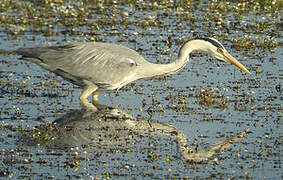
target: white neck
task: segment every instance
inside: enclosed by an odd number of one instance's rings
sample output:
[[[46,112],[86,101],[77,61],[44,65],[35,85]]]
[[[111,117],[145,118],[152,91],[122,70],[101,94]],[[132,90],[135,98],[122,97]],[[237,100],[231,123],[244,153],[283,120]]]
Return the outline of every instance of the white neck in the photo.
[[[150,63],[146,66],[148,67],[143,67],[143,70],[141,70],[141,78],[147,78],[157,76],[159,75],[172,74],[177,72],[184,67],[189,60],[189,55],[192,51],[197,50],[203,51],[208,53],[211,54],[211,53],[210,49],[214,47],[209,43],[203,40],[195,39],[197,40],[192,40],[185,43],[181,48],[179,52],[177,60],[175,62],[167,64],[154,64]]]

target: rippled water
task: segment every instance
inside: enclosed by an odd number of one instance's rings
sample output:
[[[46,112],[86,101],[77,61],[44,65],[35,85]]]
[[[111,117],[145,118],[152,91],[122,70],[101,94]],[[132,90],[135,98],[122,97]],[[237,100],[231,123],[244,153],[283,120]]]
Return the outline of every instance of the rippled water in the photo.
[[[191,1],[152,3],[141,1],[125,3],[102,1],[88,3],[74,1],[51,3],[47,1],[1,2],[0,47],[0,112],[1,128],[0,177],[21,178],[84,178],[88,177],[99,178],[209,178],[259,178],[278,179],[282,178],[282,90],[282,21],[278,4],[249,2]],[[81,107],[78,97],[81,92],[79,88],[32,63],[21,61],[12,51],[21,47],[54,45],[78,41],[100,41],[121,44],[136,50],[149,61],[157,63],[168,63],[175,59],[182,44],[191,37],[216,37],[233,56],[251,71],[251,75],[245,74],[232,65],[219,62],[208,55],[196,52],[191,55],[191,61],[184,69],[173,75],[147,80],[136,81],[124,87],[119,92],[101,93],[99,102],[114,109],[120,109],[132,118],[141,122],[164,125],[182,132],[187,138],[188,151],[196,152],[215,143],[224,141],[249,127],[249,132],[222,152],[218,153],[207,161],[199,164],[186,162],[178,149],[175,130],[165,131],[160,128],[136,131],[122,124],[120,130],[116,125],[102,126],[98,134],[104,143],[100,142],[96,133],[87,135],[80,131],[71,131],[74,127],[85,127],[77,121],[65,124],[73,116],[69,117],[71,111],[80,116]],[[76,148],[77,142],[82,142],[93,151],[88,151],[82,147]],[[86,137],[93,137],[92,141],[99,143],[92,144],[82,140]],[[86,125],[92,121],[85,121],[86,127],[98,128],[98,126]],[[64,148],[60,147],[63,142],[71,143]],[[126,143],[118,143],[125,135]],[[67,136],[61,136],[63,126]],[[122,122],[114,118],[113,122]],[[50,123],[57,121],[57,126]]]

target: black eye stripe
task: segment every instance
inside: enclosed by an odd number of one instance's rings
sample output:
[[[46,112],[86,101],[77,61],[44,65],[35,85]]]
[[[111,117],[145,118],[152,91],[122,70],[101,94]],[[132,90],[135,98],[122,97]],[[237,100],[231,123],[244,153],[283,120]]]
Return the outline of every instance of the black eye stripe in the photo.
[[[219,53],[223,53],[224,52],[222,48],[218,48],[217,51]]]
[[[223,45],[222,45],[218,42],[213,39],[209,38],[199,38],[202,40],[208,41],[209,42],[218,48],[224,49]]]

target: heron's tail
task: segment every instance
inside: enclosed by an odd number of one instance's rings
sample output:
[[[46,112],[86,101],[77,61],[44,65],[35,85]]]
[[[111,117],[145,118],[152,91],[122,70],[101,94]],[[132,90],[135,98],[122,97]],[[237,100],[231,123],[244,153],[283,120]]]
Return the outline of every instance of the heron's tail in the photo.
[[[49,50],[46,48],[21,48],[14,51],[14,52],[22,56],[18,59],[21,59],[32,62],[39,65],[44,68],[52,72],[56,70],[56,68],[52,68],[52,66],[48,65],[41,57],[42,54],[47,52]]]
[[[28,59],[33,58],[41,60],[40,59],[40,54],[41,54],[47,50],[43,50],[46,48],[21,48],[19,49],[18,49],[14,52],[16,53],[20,55],[21,55],[22,59]]]

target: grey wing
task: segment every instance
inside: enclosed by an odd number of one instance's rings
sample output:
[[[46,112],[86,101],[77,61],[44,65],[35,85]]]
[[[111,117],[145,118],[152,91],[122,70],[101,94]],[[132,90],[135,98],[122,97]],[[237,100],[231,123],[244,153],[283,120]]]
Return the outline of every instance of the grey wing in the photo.
[[[26,58],[38,59],[36,63],[68,79],[87,80],[97,85],[101,88],[110,89],[116,89],[130,82],[135,75],[137,70],[137,65],[134,58],[141,58],[136,52],[126,47],[113,44],[101,43],[75,43],[77,44],[55,47],[30,49],[29,53],[21,53],[25,59]]]

